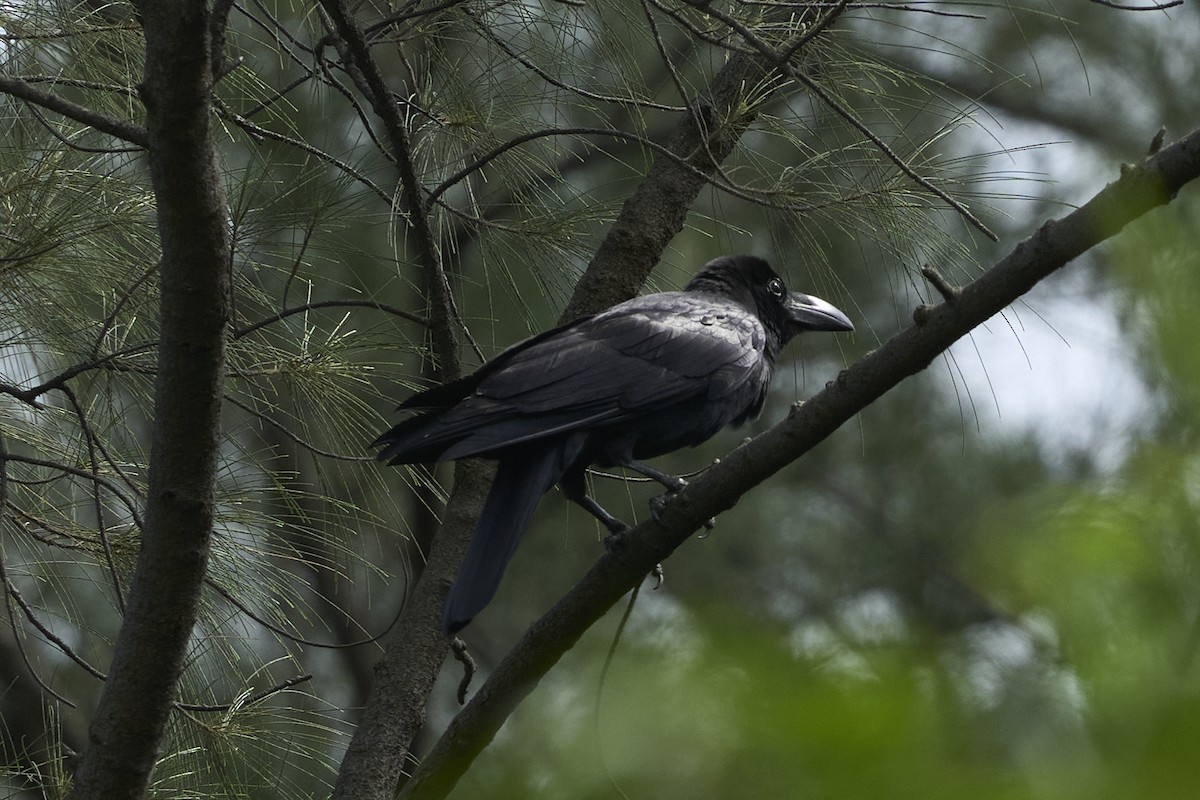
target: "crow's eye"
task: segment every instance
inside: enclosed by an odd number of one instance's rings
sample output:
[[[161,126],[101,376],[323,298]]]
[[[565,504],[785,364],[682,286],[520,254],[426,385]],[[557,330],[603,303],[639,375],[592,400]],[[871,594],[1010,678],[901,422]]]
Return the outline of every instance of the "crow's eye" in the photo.
[[[769,292],[774,296],[781,299],[786,293],[786,289],[781,279],[777,278],[773,278],[767,285]]]

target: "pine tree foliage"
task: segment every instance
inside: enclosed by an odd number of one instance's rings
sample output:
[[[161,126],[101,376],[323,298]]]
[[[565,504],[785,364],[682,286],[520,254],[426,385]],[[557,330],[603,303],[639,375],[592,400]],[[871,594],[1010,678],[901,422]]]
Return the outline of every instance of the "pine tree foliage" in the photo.
[[[1062,74],[1083,71],[1106,97],[1112,72],[1108,19],[1130,20],[1123,42],[1194,39],[1194,12],[1166,3],[1143,15],[1097,3],[1067,11],[1014,3],[694,2],[668,0],[367,3],[215,0],[206,10],[212,47],[210,116],[228,212],[231,317],[226,334],[221,438],[208,569],[178,694],[149,792],[160,797],[305,797],[352,791],[342,760],[379,660],[396,662],[383,643],[403,634],[444,517],[471,499],[443,470],[381,468],[367,450],[401,393],[467,368],[565,312],[593,310],[641,288],[675,288],[707,257],[736,250],[770,254],[793,283],[855,311],[863,335],[843,353],[805,353],[804,373],[784,373],[795,400],[910,320],[912,305],[940,299],[919,270],[932,263],[955,284],[970,281],[991,258],[985,237],[1028,230],[1017,196],[1041,194],[1046,176],[1028,172],[1002,121],[1087,131],[1098,146],[1142,142],[1124,125],[1099,126],[1087,103],[1065,104]],[[801,705],[878,721],[878,736],[949,748],[944,728],[1039,705],[1053,706],[1071,747],[1086,749],[1079,672],[1059,665],[1058,633],[1093,633],[1072,614],[1011,614],[992,598],[994,574],[957,572],[986,549],[997,492],[1015,496],[1046,480],[1086,484],[1095,469],[1086,457],[1063,471],[1028,441],[968,445],[987,388],[968,386],[953,353],[935,375],[897,393],[896,406],[807,460],[819,478],[795,477],[728,519],[758,533],[753,543],[716,538],[703,565],[683,562],[684,587],[722,582],[745,618],[770,621],[751,629],[687,589],[651,608],[661,628],[631,631],[633,647],[666,676],[642,689],[617,682],[622,736],[636,736],[637,708],[675,691],[711,717],[707,728],[669,730],[681,757],[667,769],[629,747],[609,754],[625,787],[661,795],[666,775],[707,774],[715,797],[736,792],[734,763],[755,763],[759,792],[863,796],[912,781],[903,748],[854,781],[835,744],[865,753],[861,736],[796,723]],[[161,254],[142,88],[146,43],[137,3],[0,2],[0,568],[7,624],[0,634],[0,690],[7,789],[66,793],[117,641],[142,540],[159,359]],[[538,771],[538,736],[562,722],[558,753],[577,761],[587,719],[557,715],[554,702],[578,709],[592,689],[558,681],[518,735],[479,767],[479,784],[605,791],[612,774]],[[1072,488],[1049,519],[1018,504],[1033,531],[1085,527],[1105,500]],[[811,687],[784,700],[791,717],[744,693],[738,668],[760,686],[783,680],[794,664]],[[980,677],[1007,636],[1036,651],[1024,673]],[[917,450],[969,455],[979,472],[914,470],[909,462]],[[1187,67],[1137,58],[1141,80],[1188,86]],[[1022,725],[1008,723],[992,742],[970,741],[972,758],[993,744],[1011,767]],[[567,587],[534,579],[520,618],[531,619]],[[795,740],[811,757],[792,784],[770,778]],[[1145,350],[1165,350],[1167,362],[1149,381],[1185,376],[1187,359],[1148,335]],[[611,492],[640,516],[640,488],[596,478],[600,493]],[[1030,596],[1043,597],[1035,548],[1020,544]],[[839,712],[838,686],[861,691],[868,676],[884,687]],[[1129,466],[1123,503],[1158,502]],[[723,692],[766,715],[765,734],[753,732]],[[979,707],[987,679],[1016,701]],[[429,675],[409,716],[419,728],[434,679]],[[479,649],[493,666],[512,621]],[[646,187],[662,194],[651,214],[634,205]],[[963,789],[1001,796],[990,773]],[[1060,103],[1023,99],[1032,82]],[[610,282],[580,298],[580,285],[594,275]],[[1073,559],[1080,543],[1065,534],[1055,539]],[[1163,113],[1184,114],[1168,90]],[[1162,548],[1188,549],[1186,539],[1164,538]],[[1166,415],[1191,420],[1186,402]],[[594,642],[576,660],[599,659]],[[696,669],[709,656],[723,671]]]

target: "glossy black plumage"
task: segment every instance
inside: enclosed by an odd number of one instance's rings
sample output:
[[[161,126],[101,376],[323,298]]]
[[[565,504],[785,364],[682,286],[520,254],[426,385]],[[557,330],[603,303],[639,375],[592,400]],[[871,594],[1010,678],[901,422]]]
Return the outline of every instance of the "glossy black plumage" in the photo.
[[[624,526],[585,494],[585,470],[591,464],[626,467],[655,478],[674,491],[683,483],[638,462],[707,440],[723,427],[740,424],[761,411],[777,354],[791,337],[803,330],[849,330],[853,327],[843,313],[822,300],[788,291],[763,259],[736,255],[709,262],[682,291],[641,296],[513,345],[463,379],[416,394],[400,406],[420,412],[384,433],[373,445],[382,448],[377,457],[390,463],[422,463],[478,456],[497,458],[499,467],[462,567],[443,608],[443,628],[450,634],[462,628],[491,600],[506,566],[542,495],[556,484],[615,532]]]

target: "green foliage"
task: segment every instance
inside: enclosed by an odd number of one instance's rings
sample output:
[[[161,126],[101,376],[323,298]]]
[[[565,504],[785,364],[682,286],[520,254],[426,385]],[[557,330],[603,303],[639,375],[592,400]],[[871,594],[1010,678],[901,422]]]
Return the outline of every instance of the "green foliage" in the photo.
[[[1114,247],[1113,271],[1128,300],[1125,322],[1157,398],[1156,418],[1119,468],[1103,474],[1086,458],[1069,470],[1025,435],[982,437],[977,406],[948,357],[720,520],[716,532],[674,556],[662,594],[645,593],[598,702],[598,672],[610,630],[598,629],[550,677],[466,778],[458,795],[576,797],[1024,798],[1187,797],[1194,789],[1200,604],[1196,522],[1200,380],[1194,321],[1200,293],[1194,204],[1156,212]],[[421,558],[442,486],[425,470],[381,470],[365,451],[401,394],[428,379],[426,296],[381,127],[336,64],[336,51],[309,52],[328,30],[316,7],[281,0],[234,7],[228,45],[238,64],[218,83],[214,108],[233,239],[234,318],[229,337],[225,432],[209,584],[154,791],[163,797],[293,798],[326,794],[378,648],[362,643],[389,626]],[[806,73],[846,114],[772,77],[740,109],[756,119],[669,249],[651,284],[672,289],[718,251],[768,253],[796,284],[855,310],[861,336],[836,354],[799,342],[800,367],[783,373],[763,426],[901,324],[929,294],[915,269],[928,262],[960,281],[988,259],[950,213],[846,118],[861,120],[919,175],[1024,234],[1035,212],[1006,203],[1012,193],[1051,191],[1014,162],[1006,135],[979,145],[980,126],[1000,130],[964,94],[1108,144],[1144,139],[1144,119],[1115,115],[1127,98],[1152,94],[1165,113],[1186,102],[1197,65],[1184,59],[1131,59],[1140,42],[1186,38],[1188,28],[1131,21],[1113,38],[1108,13],[968,4],[955,16],[863,4],[801,53]],[[13,638],[0,633],[0,668],[32,671],[46,683],[45,742],[4,743],[13,784],[63,788],[70,772],[58,741],[84,747],[83,715],[53,699],[52,691],[90,708],[111,650],[140,539],[155,369],[157,232],[144,155],[83,126],[4,95],[0,110],[0,385],[0,442],[10,457],[0,550]],[[666,142],[684,105],[744,43],[712,14],[727,13],[773,43],[797,34],[798,16],[777,17],[772,3],[679,4],[545,2],[458,5],[379,30],[374,46],[404,107],[419,180],[440,194],[429,215],[458,297],[459,324],[476,360],[553,321],[612,219]],[[139,121],[140,30],[130,5],[1,2],[0,70],[118,119]],[[484,666],[595,557],[594,525],[550,497],[492,608],[470,631]],[[644,488],[597,478],[602,500],[630,520],[644,514]],[[737,442],[734,434],[665,464],[680,473],[701,467]],[[1045,89],[1047,108],[1005,99],[1029,85]],[[18,394],[73,370],[72,377],[27,403]],[[1094,73],[1095,101],[1068,79]],[[963,82],[970,68],[987,75],[984,89]],[[328,651],[306,641],[360,646]]]

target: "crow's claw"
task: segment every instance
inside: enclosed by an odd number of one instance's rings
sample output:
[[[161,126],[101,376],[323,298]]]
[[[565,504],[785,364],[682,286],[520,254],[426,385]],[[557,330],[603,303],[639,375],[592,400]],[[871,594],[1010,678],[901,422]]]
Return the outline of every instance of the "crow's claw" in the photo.
[[[653,588],[656,591],[661,588],[665,580],[665,574],[661,563],[657,563],[651,573],[649,574],[657,580]]]
[[[652,518],[657,522],[662,524],[661,513],[669,504],[676,494],[688,485],[686,480],[678,477],[679,485],[677,489],[671,489],[662,495],[656,496],[650,499],[649,504]],[[712,517],[703,522],[703,527],[705,531],[699,538],[705,538],[715,528],[716,522],[715,517]]]
[[[670,484],[663,484],[667,486],[668,494],[674,494],[680,492],[688,486],[688,482],[685,478],[678,476],[669,476],[671,480]]]
[[[618,559],[622,559],[628,548],[629,542],[629,534],[632,529],[627,525],[619,529],[611,530],[609,534],[604,537],[603,542],[604,547],[608,554]]]
[[[678,484],[673,488],[668,489],[667,493],[653,497],[649,501],[649,505],[652,518],[661,524],[661,513],[667,506],[675,495],[688,486],[687,481],[682,478],[678,478]]]
[[[655,521],[661,523],[661,512],[668,504],[672,493],[665,494],[653,497],[649,501],[649,505],[651,516]]]

